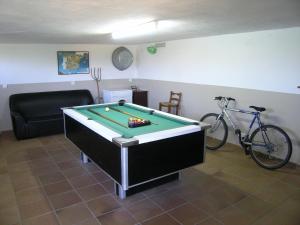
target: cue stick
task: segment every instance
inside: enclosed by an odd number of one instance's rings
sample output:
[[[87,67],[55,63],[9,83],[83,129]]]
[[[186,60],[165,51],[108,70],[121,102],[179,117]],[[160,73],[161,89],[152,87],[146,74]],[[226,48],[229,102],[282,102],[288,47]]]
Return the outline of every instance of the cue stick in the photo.
[[[129,113],[125,111],[121,110],[111,107],[108,107],[111,109],[118,112],[131,116],[142,120],[146,120],[145,119],[137,116]],[[152,123],[150,124],[159,125],[156,123],[154,123],[150,121]]]
[[[128,129],[128,127],[127,126],[112,119],[106,116],[102,115],[102,114],[95,111],[91,109],[86,109],[89,111],[103,118],[119,125],[123,127]]]

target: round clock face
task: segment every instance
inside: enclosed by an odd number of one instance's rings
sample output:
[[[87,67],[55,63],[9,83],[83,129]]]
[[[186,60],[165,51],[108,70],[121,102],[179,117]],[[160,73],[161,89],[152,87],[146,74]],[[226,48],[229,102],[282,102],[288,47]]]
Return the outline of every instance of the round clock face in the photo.
[[[127,48],[123,47],[118,47],[120,48],[115,49],[113,53],[112,54],[112,62],[113,64],[117,69],[122,71],[123,70],[127,69],[132,64],[133,60],[133,56],[132,54]]]

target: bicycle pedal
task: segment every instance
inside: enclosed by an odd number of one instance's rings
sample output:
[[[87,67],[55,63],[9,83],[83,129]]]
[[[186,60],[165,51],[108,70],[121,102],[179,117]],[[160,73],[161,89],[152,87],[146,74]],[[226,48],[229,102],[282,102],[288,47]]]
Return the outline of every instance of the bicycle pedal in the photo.
[[[246,149],[245,151],[245,155],[250,155],[250,150]]]
[[[252,146],[252,143],[250,142],[243,142],[244,145],[248,146]]]

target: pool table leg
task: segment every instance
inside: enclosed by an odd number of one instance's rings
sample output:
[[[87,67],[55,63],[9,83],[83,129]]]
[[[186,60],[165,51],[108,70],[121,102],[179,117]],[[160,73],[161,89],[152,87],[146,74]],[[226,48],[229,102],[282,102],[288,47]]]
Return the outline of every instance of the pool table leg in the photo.
[[[80,152],[80,156],[81,160],[83,163],[88,163],[92,161],[88,158],[88,156],[82,152]]]
[[[118,189],[114,192],[119,196],[120,199],[125,199],[126,197],[126,192],[122,187],[122,186],[116,183],[115,186],[115,188]]]

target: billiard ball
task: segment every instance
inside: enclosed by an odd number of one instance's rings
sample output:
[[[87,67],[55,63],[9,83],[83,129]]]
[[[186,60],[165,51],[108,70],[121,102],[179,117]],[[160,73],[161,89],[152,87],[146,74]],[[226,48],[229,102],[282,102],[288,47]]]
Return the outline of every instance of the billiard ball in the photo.
[[[105,110],[107,112],[110,110],[109,107],[106,107]]]

